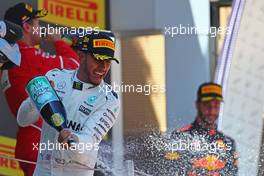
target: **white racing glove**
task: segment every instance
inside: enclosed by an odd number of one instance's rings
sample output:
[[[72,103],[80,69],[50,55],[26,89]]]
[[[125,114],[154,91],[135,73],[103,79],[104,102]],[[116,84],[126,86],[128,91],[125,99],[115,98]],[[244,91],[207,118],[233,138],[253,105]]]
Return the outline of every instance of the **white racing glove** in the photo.
[[[39,113],[35,107],[35,106],[31,99],[29,98],[28,98],[22,102],[19,108],[17,115],[17,122],[19,126],[24,127],[28,126],[34,123],[38,120],[39,114]]]

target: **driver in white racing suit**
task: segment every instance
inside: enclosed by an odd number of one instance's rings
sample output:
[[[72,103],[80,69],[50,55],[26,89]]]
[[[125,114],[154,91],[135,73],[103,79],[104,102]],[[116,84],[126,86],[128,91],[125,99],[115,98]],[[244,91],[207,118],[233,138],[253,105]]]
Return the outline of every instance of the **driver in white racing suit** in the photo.
[[[34,175],[49,176],[75,175],[82,176],[92,176],[97,157],[98,146],[103,137],[111,128],[114,124],[119,113],[120,103],[116,93],[112,91],[110,86],[103,81],[103,79],[109,70],[112,60],[119,61],[114,57],[114,37],[111,32],[101,31],[97,33],[94,32],[81,38],[77,47],[80,60],[80,67],[76,70],[64,70],[54,69],[45,74],[53,85],[58,95],[61,99],[66,111],[68,119],[67,124],[68,129],[63,129],[60,133],[45,122],[42,127],[41,140],[39,145],[31,146],[39,149],[37,164]],[[18,124],[23,127],[35,122],[39,114],[31,102],[30,98],[27,98],[20,106],[17,117]],[[68,139],[74,139],[76,145],[70,146],[66,149],[60,149],[58,144],[67,144]]]

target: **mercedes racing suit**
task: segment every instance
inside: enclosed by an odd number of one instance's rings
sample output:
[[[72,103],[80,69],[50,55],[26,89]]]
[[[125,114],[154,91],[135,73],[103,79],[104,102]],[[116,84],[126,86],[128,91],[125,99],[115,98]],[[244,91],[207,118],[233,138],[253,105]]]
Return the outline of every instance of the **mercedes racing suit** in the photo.
[[[1,77],[1,82],[5,97],[12,114],[16,117],[18,109],[23,100],[28,96],[25,91],[25,87],[29,80],[38,75],[45,75],[47,71],[56,68],[60,68],[75,69],[79,66],[79,62],[78,57],[74,51],[65,42],[61,41],[57,41],[55,44],[57,55],[51,55],[43,50],[30,47],[26,44],[22,42],[18,42],[21,54],[21,63],[20,67],[16,66],[8,70],[4,70]],[[40,131],[42,123],[42,119],[40,117],[37,122],[28,127],[19,127],[17,134],[17,140],[15,154],[16,158],[32,161],[37,161],[37,151],[32,150],[32,143],[39,142],[40,138]],[[34,171],[35,165],[31,164],[24,163],[20,163],[20,165],[23,170],[25,174],[31,176]]]
[[[111,90],[108,84],[106,84],[103,80],[99,86],[95,86],[91,84],[81,82],[77,77],[77,70],[61,70],[55,69],[50,71],[46,75],[50,81],[54,83],[54,88],[62,101],[66,110],[67,116],[67,127],[78,137],[80,146],[87,145],[92,146],[92,148],[83,149],[79,147],[75,150],[62,150],[58,148],[50,149],[41,147],[41,145],[46,144],[47,146],[52,143],[56,145],[59,133],[44,121],[41,135],[41,139],[36,169],[33,175],[50,176],[74,175],[83,176],[92,176],[94,167],[96,162],[98,146],[103,137],[110,129],[114,124],[118,116],[120,104],[116,93]],[[34,107],[33,110],[29,98],[22,103],[18,112],[17,120],[19,125],[26,126],[35,121],[37,116]]]

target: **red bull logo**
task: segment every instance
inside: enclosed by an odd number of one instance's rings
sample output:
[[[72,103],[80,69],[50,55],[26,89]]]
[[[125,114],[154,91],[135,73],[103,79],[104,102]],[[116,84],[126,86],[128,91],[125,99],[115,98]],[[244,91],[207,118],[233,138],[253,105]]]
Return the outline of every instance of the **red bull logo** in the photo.
[[[205,175],[208,176],[219,176],[221,175],[217,172],[209,172]],[[200,174],[198,174],[194,171],[190,171],[192,172],[188,172],[187,176],[200,176]]]
[[[206,157],[198,159],[195,159],[193,162],[193,167],[196,168],[203,168],[209,170],[207,171],[212,171],[219,170],[224,168],[226,164],[226,161],[221,161],[223,160],[218,159],[218,157],[214,155],[207,155]]]

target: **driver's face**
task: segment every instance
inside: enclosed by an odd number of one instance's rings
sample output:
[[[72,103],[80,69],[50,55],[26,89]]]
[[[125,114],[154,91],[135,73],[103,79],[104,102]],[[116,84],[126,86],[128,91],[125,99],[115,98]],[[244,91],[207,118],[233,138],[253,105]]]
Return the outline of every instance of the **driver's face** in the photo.
[[[201,117],[203,121],[207,122],[207,124],[214,124],[216,121],[219,115],[220,107],[221,102],[218,100],[209,100],[211,101],[199,102],[198,103],[198,110],[200,115],[200,119]]]
[[[109,70],[111,65],[111,61],[109,60],[99,60],[95,59],[92,55],[88,54],[86,54],[80,51],[81,52],[78,52],[80,60],[80,66],[78,74],[83,80],[82,81],[88,82],[97,86],[98,85],[100,84],[107,74]]]

